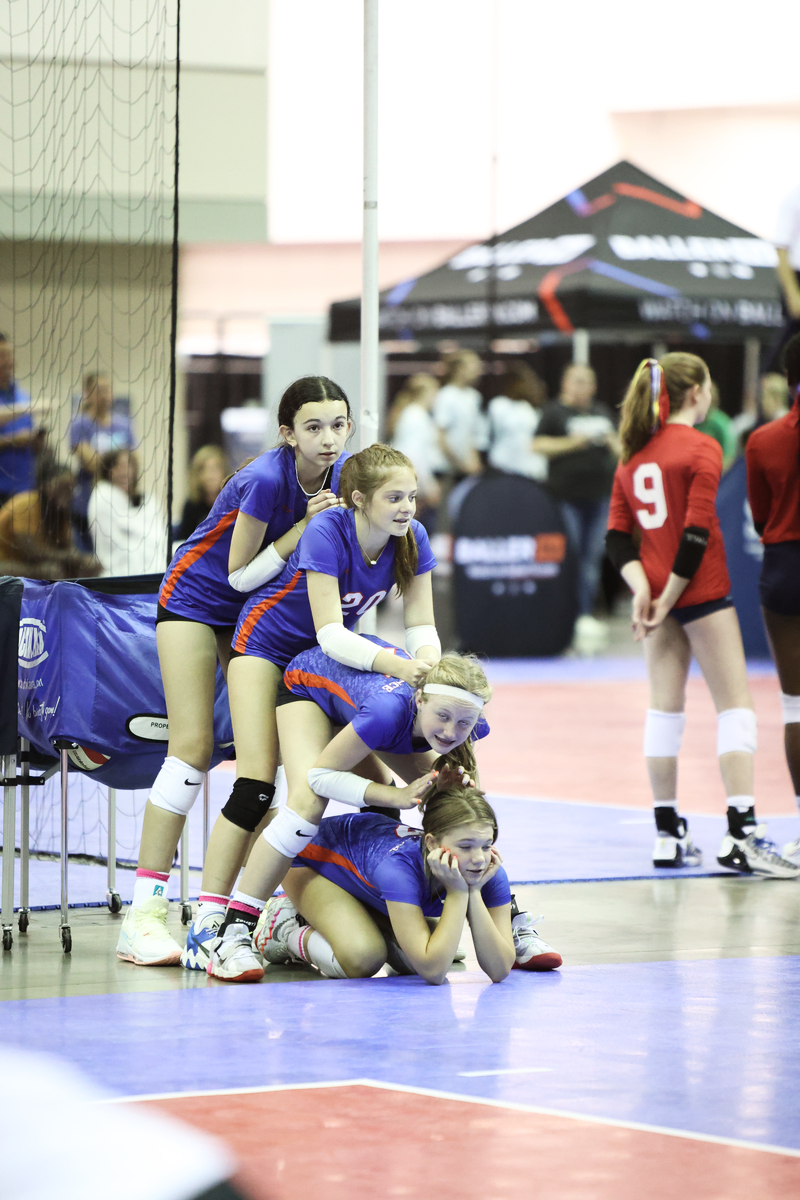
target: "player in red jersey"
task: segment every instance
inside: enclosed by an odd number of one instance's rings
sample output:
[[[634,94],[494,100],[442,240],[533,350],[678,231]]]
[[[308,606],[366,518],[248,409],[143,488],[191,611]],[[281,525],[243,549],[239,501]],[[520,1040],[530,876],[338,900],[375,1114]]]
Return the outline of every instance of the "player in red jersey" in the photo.
[[[623,453],[614,478],[606,550],[633,593],[633,637],[644,642],[651,698],[645,724],[644,749],[654,799],[657,834],[652,862],[659,867],[695,866],[703,860],[700,850],[691,843],[687,823],[677,810],[677,758],[685,722],[685,689],[692,655],[696,658],[713,698],[718,716],[717,752],[728,801],[728,830],[716,858],[721,865],[740,872],[790,878],[800,875],[800,867],[782,858],[756,822],[754,810],[754,753],[756,746],[756,719],[749,691],[740,630],[729,592],[730,584],[715,502],[722,466],[722,450],[712,438],[692,428],[704,419],[711,402],[711,381],[705,362],[692,354],[674,353],[641,363],[623,400],[620,433]]]
[[[800,810],[800,335],[796,335],[786,344],[784,362],[793,403],[788,414],[755,430],[748,440],[746,452],[748,492],[754,524],[765,546],[760,582],[762,613],[780,682],[786,756],[797,804]],[[800,863],[800,842],[800,838],[784,846],[784,856]]]

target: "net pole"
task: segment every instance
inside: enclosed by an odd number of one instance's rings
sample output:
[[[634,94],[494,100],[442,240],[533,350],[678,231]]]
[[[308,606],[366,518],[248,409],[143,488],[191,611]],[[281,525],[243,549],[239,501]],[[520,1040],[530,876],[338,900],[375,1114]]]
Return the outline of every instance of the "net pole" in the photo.
[[[378,439],[379,380],[379,353],[378,214],[377,210],[378,178],[378,0],[364,0],[364,34],[363,159],[362,291],[361,306],[361,386],[359,424],[361,448],[368,446]]]
[[[176,355],[177,337],[179,241],[179,121],[180,85],[180,42],[181,0],[176,0],[175,83],[175,121],[172,230],[170,346],[170,364],[167,473],[167,555],[165,567],[169,565],[172,556],[173,540],[173,521],[172,517],[174,466],[174,436],[177,378]]]

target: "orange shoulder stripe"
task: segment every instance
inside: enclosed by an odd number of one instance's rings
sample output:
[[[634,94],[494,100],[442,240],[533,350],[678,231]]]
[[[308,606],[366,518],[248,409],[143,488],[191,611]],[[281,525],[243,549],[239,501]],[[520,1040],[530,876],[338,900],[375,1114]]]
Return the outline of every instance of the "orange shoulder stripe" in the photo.
[[[234,509],[224,515],[218,522],[215,527],[206,534],[198,544],[181,557],[163,584],[159,598],[159,603],[164,606],[171,596],[177,583],[185,571],[203,556],[219,539],[235,520],[238,515],[238,509]]]
[[[255,626],[263,615],[282,600],[287,594],[293,590],[301,576],[302,571],[298,569],[292,577],[278,593],[265,599],[252,609],[243,623],[233,648],[241,653],[245,652],[247,642]]]
[[[356,705],[340,685],[324,677],[297,669],[284,672],[284,681],[287,687],[292,690],[293,685],[301,685],[312,688],[322,688],[337,696],[355,709]]]
[[[342,855],[325,847],[313,843],[306,846],[300,853],[299,857],[321,862],[327,862],[340,867],[351,872],[365,885],[377,892],[377,888],[361,875],[353,863]]]

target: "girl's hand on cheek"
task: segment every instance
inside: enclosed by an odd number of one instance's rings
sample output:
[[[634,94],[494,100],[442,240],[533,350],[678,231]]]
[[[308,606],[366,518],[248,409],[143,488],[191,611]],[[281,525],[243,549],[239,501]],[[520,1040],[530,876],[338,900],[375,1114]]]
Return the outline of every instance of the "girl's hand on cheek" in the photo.
[[[469,888],[466,881],[460,872],[456,856],[444,848],[437,848],[429,852],[427,861],[433,878],[442,884],[447,892],[468,892]]]

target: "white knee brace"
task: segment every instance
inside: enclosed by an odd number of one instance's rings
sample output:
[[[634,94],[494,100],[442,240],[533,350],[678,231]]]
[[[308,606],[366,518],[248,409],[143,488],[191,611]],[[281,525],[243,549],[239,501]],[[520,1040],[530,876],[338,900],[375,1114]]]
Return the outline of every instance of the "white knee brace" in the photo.
[[[204,775],[194,767],[173,756],[168,756],[154,781],[149,798],[152,804],[174,814],[185,816],[189,813],[202,786]]]
[[[677,757],[680,749],[686,718],[683,712],[673,713],[647,709],[644,734],[644,757]]]
[[[308,844],[318,831],[319,826],[305,820],[285,805],[278,812],[264,831],[262,835],[267,842],[282,855],[288,858],[294,858]]]
[[[747,707],[721,711],[718,715],[717,756],[732,752],[755,753],[757,742],[757,722],[755,712]]]
[[[800,723],[800,695],[789,695],[781,692],[781,705],[784,725],[796,723]]]

